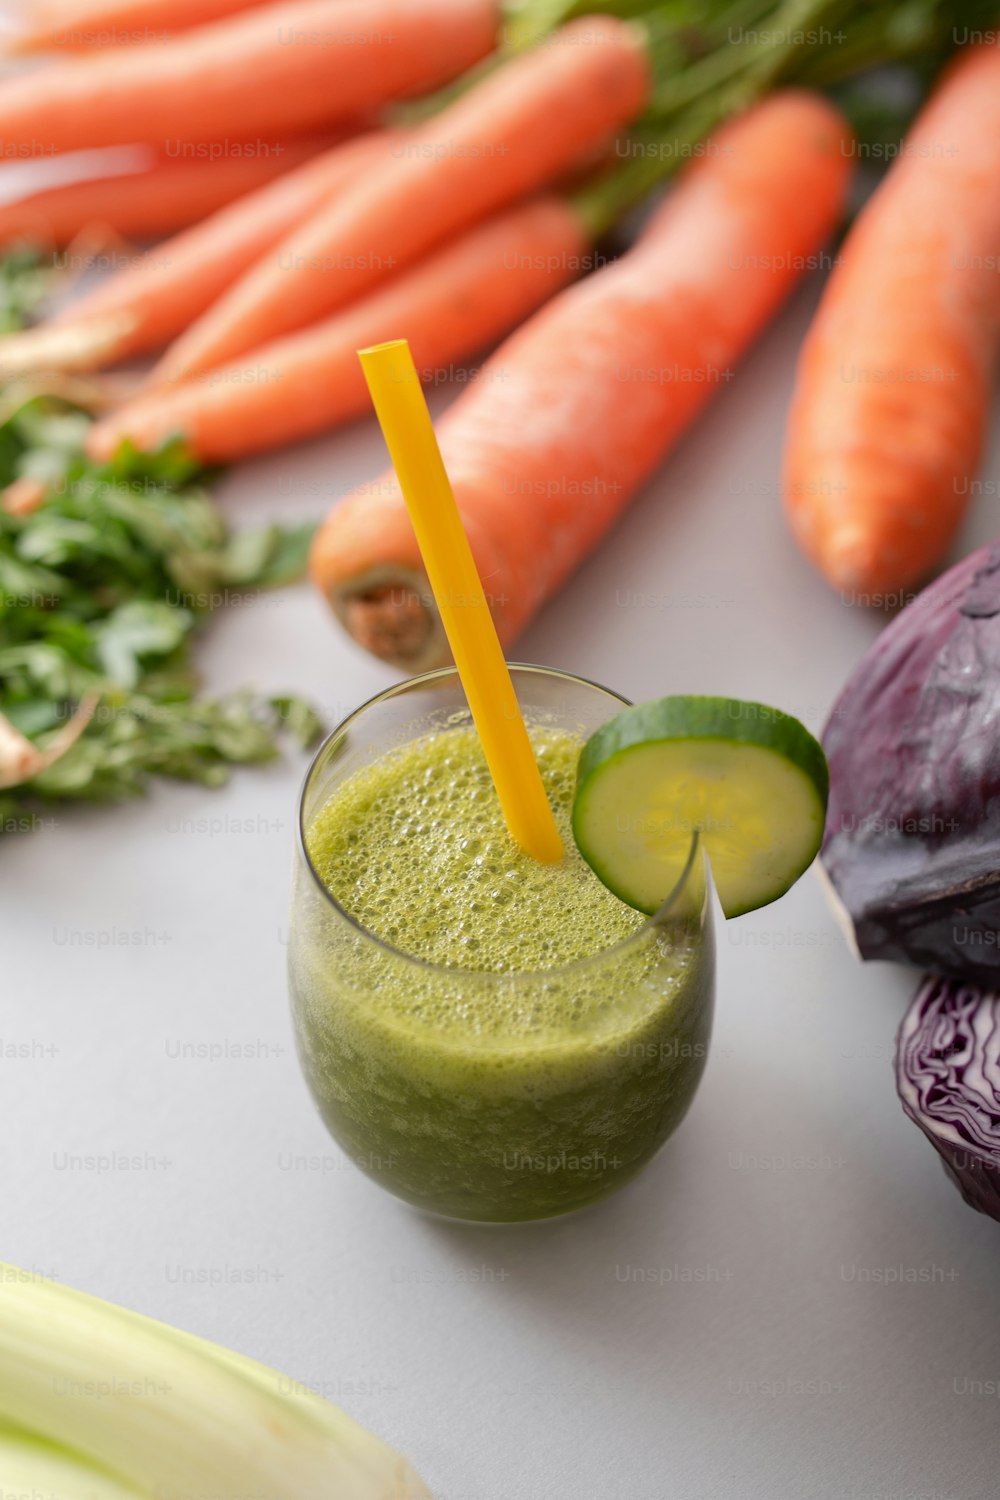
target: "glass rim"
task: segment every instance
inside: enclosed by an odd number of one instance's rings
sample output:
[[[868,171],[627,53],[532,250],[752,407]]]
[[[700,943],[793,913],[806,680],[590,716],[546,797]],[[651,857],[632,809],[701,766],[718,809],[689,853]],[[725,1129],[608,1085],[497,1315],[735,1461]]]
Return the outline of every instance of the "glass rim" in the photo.
[[[463,977],[498,984],[563,976],[626,952],[661,926],[688,883],[695,866],[701,842],[699,830],[692,830],[690,845],[681,873],[662,904],[633,932],[616,943],[568,963],[541,970],[480,970],[436,963],[394,946],[362,923],[332,894],[317,870],[307,847],[304,822],[305,803],[313,778],[331,745],[370,709],[415,687],[447,679],[458,679],[458,670],[453,664],[421,673],[387,686],[360,704],[332,728],[317,748],[304,775],[298,799],[296,823],[297,853],[322,898],[355,932],[396,961],[401,961],[424,973]],[[568,682],[593,689],[629,708],[630,700],[590,678],[542,665],[512,661],[507,664],[512,673],[528,673]]]

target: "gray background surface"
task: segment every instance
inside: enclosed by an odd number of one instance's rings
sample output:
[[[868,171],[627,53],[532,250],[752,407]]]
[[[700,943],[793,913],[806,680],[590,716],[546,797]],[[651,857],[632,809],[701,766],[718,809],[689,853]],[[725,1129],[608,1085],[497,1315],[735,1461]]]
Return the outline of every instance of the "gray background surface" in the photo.
[[[286,905],[295,800],[305,760],[292,752],[274,769],[241,773],[219,794],[172,785],[123,810],[73,810],[1,849],[0,1256],[239,1348],[321,1391],[411,1455],[440,1500],[663,1500],[988,1500],[996,1491],[999,1374],[999,1226],[966,1208],[894,1098],[892,1038],[915,975],[852,960],[812,874],[778,905],[719,930],[719,1000],[712,1060],[684,1128],[640,1180],[606,1204],[563,1223],[509,1230],[449,1227],[411,1213],[353,1170],[326,1136],[297,1073],[285,1000]],[[778,453],[796,349],[818,291],[803,290],[606,544],[520,642],[518,656],[596,677],[637,700],[679,690],[750,696],[781,704],[816,729],[880,622],[845,605],[809,571],[786,534],[777,497]],[[210,684],[304,691],[333,719],[394,679],[345,640],[305,587],[233,608],[210,628],[201,653]],[[228,475],[221,492],[234,519],[320,516],[336,496],[383,467],[379,436],[369,424]],[[957,553],[1000,530],[996,499],[981,500]],[[253,1058],[211,1060],[191,1048],[249,1044]],[[138,1170],[103,1169],[107,1155],[138,1159]],[[1000,472],[995,448],[984,474]]]

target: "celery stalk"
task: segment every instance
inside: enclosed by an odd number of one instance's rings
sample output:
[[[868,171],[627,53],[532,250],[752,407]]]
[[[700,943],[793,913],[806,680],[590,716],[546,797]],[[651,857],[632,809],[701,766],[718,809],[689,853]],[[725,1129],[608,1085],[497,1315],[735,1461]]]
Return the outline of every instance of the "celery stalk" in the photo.
[[[119,1476],[126,1486],[160,1500],[430,1500],[428,1491],[406,1461],[340,1410],[263,1365],[135,1313],[0,1264],[0,1419],[74,1451]],[[105,1500],[97,1489],[92,1500]]]
[[[145,1493],[123,1483],[105,1470],[96,1467],[80,1455],[53,1445],[35,1435],[0,1425],[0,1493],[14,1497],[43,1497],[47,1500],[146,1500]]]

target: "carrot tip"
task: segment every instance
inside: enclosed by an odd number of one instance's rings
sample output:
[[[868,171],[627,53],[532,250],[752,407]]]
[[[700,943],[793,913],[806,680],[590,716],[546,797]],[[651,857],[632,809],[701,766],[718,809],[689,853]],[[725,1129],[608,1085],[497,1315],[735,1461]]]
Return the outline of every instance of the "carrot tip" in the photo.
[[[860,602],[893,592],[911,581],[911,569],[903,566],[902,560],[861,530],[850,527],[828,539],[816,560],[829,582],[847,601]]]
[[[115,355],[120,340],[131,332],[135,320],[129,314],[121,314],[92,324],[63,327],[57,324],[42,326],[12,335],[0,341],[0,375],[8,376],[33,372],[39,369],[70,372],[89,371]]]
[[[116,445],[116,438],[113,430],[105,430],[99,425],[92,427],[87,437],[86,448],[88,456],[94,461],[100,463],[109,462],[113,456]]]
[[[38,40],[31,33],[15,31],[0,35],[0,60],[19,58],[40,50]]]

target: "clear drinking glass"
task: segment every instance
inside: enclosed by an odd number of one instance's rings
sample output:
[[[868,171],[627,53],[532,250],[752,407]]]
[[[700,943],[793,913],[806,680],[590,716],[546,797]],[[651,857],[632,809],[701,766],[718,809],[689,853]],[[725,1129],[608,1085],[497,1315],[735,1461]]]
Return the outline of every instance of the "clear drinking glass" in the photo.
[[[357,1165],[389,1191],[424,1210],[460,1220],[504,1222],[546,1218],[576,1210],[615,1191],[647,1163],[684,1117],[705,1065],[714,1000],[714,950],[706,863],[695,835],[684,876],[661,910],[620,943],[576,962],[544,971],[495,973],[435,965],[400,951],[361,926],[326,889],[311,863],[305,838],[317,812],[352,773],[418,736],[470,726],[469,711],[455,670],[448,668],[412,679],[382,692],[345,719],[321,746],[306,777],[301,799],[289,942],[290,985],[298,1052],[308,1084],[327,1128]],[[549,669],[519,665],[510,669],[527,724],[558,728],[584,739],[628,702],[594,683]]]

